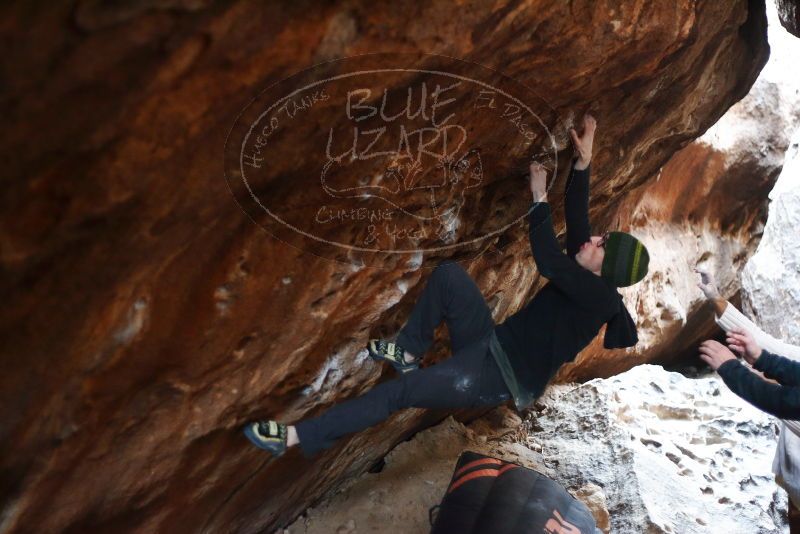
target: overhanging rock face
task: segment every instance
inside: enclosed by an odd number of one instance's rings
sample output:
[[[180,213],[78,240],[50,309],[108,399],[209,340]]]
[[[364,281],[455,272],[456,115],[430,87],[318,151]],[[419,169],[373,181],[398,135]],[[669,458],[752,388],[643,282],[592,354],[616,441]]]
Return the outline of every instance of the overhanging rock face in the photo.
[[[612,210],[634,186],[646,182],[678,149],[702,133],[748,91],[768,56],[763,2],[649,2],[609,8],[587,1],[535,1],[490,5],[348,2],[271,5],[173,1],[108,7],[89,0],[39,13],[24,4],[2,6],[3,38],[10,48],[2,63],[3,160],[6,164],[0,226],[2,373],[0,380],[0,528],[8,532],[261,532],[287,523],[317,498],[372,463],[412,431],[444,414],[407,411],[307,462],[295,450],[276,462],[247,445],[238,428],[253,417],[272,416],[291,421],[361,392],[390,374],[358,353],[370,336],[393,333],[402,323],[427,274],[417,260],[396,259],[360,268],[318,257],[271,237],[243,214],[225,182],[224,140],[238,114],[262,89],[322,60],[375,52],[431,53],[458,58],[500,71],[544,99],[559,137],[586,109],[595,113],[602,128],[593,159],[593,217]],[[500,321],[526,300],[537,281],[522,223],[484,242],[469,268]],[[454,224],[460,239],[480,230],[478,223],[527,204],[527,185],[512,174],[524,170],[523,160],[515,160],[477,190]],[[299,172],[310,150],[302,133],[286,132],[282,182],[265,182],[259,194],[287,201],[320,180]],[[461,124],[477,138],[495,136],[496,147],[508,142],[491,121],[467,119]],[[312,220],[318,209],[298,202],[293,210]],[[560,169],[569,159],[565,144],[557,143]]]

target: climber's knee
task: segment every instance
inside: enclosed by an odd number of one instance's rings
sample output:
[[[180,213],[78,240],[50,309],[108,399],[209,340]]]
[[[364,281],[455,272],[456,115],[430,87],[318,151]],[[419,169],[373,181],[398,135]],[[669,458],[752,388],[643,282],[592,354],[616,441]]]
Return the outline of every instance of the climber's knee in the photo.
[[[451,397],[455,405],[459,407],[468,408],[474,406],[478,401],[478,378],[470,374],[465,374],[456,378],[453,383],[452,391],[448,393]]]

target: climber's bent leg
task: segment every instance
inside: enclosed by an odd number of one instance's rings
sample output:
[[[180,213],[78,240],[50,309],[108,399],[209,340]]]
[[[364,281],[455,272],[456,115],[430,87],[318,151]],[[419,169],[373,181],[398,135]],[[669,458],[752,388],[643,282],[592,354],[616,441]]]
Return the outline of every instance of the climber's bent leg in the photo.
[[[305,457],[310,457],[319,451],[331,447],[341,437],[373,426],[387,419],[393,412],[410,407],[441,409],[456,409],[499,405],[512,398],[488,349],[488,336],[478,342],[464,348],[449,359],[432,366],[402,375],[397,378],[379,384],[363,395],[335,405],[319,415],[295,424],[301,448]]]
[[[494,328],[494,323],[489,309],[478,287],[461,265],[455,262],[439,264],[432,272],[405,325],[401,330],[397,338],[397,343],[407,351],[419,357],[423,356],[432,343],[435,329],[444,319],[447,325],[451,343],[451,349],[454,354],[466,346],[483,338]]]

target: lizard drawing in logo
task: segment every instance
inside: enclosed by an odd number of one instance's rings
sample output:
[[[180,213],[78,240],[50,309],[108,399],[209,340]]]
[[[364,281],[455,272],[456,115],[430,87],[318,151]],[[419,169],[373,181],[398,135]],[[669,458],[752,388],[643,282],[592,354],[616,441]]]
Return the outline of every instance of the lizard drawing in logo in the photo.
[[[355,161],[363,165],[346,164],[347,158],[340,160],[331,159],[325,164],[321,173],[321,185],[328,194],[336,198],[378,198],[405,214],[425,224],[435,224],[435,233],[443,242],[454,243],[459,223],[459,214],[465,202],[467,190],[478,187],[483,180],[483,167],[479,149],[475,148],[449,157],[422,151],[416,159],[408,155],[392,154],[382,161],[377,158],[372,161]],[[354,180],[359,184],[350,186]]]

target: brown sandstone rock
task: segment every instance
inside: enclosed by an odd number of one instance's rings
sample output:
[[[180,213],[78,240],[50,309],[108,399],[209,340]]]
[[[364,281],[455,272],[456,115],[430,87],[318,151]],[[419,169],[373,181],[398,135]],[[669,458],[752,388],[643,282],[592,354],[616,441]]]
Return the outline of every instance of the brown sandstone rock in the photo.
[[[311,503],[384,455],[394,444],[446,414],[411,409],[307,462],[294,450],[277,462],[251,447],[238,432],[244,421],[268,415],[291,421],[366,390],[392,373],[357,355],[370,336],[397,331],[427,275],[399,262],[360,269],[316,257],[270,237],[243,214],[224,183],[224,139],[236,116],[259,90],[308,66],[330,58],[382,51],[428,52],[457,57],[502,71],[546,98],[562,129],[589,108],[605,128],[596,151],[596,215],[614,209],[636,186],[647,182],[676,150],[698,136],[749,90],[767,56],[764,5],[756,1],[710,1],[605,3],[536,1],[496,4],[338,2],[267,4],[244,2],[167,1],[109,5],[89,0],[40,10],[26,3],[3,5],[2,97],[4,182],[0,230],[2,374],[0,392],[0,526],[4,532],[261,532],[287,523]],[[522,224],[492,242],[469,267],[500,321],[523,304],[536,280]],[[525,186],[519,180],[496,178],[493,191],[462,216],[466,222],[527,203]],[[304,138],[296,138],[286,161],[303,161]],[[493,124],[477,123],[478,132],[490,133]],[[298,173],[293,191],[306,185]]]

